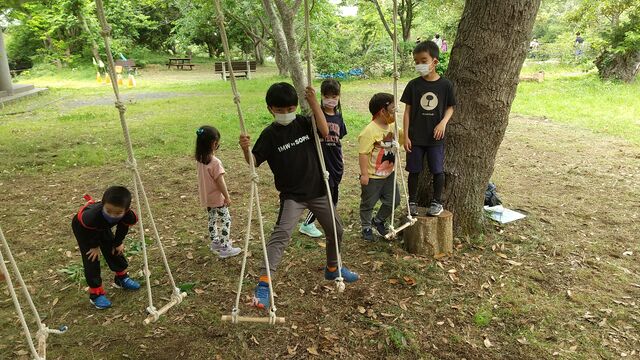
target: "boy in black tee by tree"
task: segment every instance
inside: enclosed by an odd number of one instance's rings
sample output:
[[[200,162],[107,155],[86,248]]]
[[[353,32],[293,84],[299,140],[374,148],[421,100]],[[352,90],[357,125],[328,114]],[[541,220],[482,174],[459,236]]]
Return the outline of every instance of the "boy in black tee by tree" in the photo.
[[[296,114],[298,98],[295,88],[287,83],[276,83],[269,88],[266,95],[267,108],[274,117],[274,121],[263,130],[251,151],[249,136],[240,136],[240,144],[247,163],[253,155],[256,167],[266,161],[272,171],[276,188],[280,193],[280,208],[277,220],[267,245],[267,253],[272,277],[276,270],[299,218],[305,209],[311,210],[326,233],[326,257],[325,280],[334,280],[338,277],[337,264],[337,251],[334,238],[333,221],[335,221],[338,242],[342,239],[343,230],[340,218],[335,213],[335,219],[331,218],[331,205],[328,201],[313,138],[314,136],[311,118]],[[305,96],[316,119],[318,132],[324,138],[330,133],[325,117],[312,87],[307,87]],[[258,285],[255,290],[253,305],[259,308],[270,308],[270,293],[266,269],[263,265]],[[346,282],[358,281],[359,275],[342,266],[342,276]]]
[[[137,223],[137,215],[130,209],[131,201],[131,193],[123,186],[111,186],[104,192],[101,202],[95,202],[90,196],[86,195],[87,204],[82,207],[72,219],[72,229],[78,243],[84,267],[84,274],[89,287],[90,301],[97,309],[105,309],[111,307],[111,303],[106,297],[101,278],[99,257],[101,252],[110,269],[115,273],[114,282],[117,287],[129,290],[138,290],[141,286],[127,275],[128,262],[124,254],[124,246],[123,241],[128,232],[130,227]],[[115,236],[111,229],[116,226]]]
[[[452,84],[449,80],[438,75],[435,70],[439,60],[439,46],[432,41],[425,41],[418,44],[414,49],[413,53],[416,69],[421,75],[408,83],[402,95],[401,100],[405,105],[403,121],[405,132],[404,146],[407,153],[407,161],[409,200],[409,210],[412,216],[417,216],[417,192],[419,175],[423,168],[424,160],[426,156],[429,169],[433,177],[433,197],[427,212],[431,216],[438,216],[443,212],[442,195],[445,182],[444,168],[445,150],[445,133],[447,124],[454,112],[453,107],[456,103]]]

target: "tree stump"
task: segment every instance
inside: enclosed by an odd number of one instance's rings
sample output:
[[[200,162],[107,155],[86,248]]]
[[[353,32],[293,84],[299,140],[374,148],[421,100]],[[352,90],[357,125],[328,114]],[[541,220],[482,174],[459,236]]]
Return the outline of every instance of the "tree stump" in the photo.
[[[403,238],[406,250],[410,253],[418,255],[431,256],[450,255],[453,251],[453,214],[445,210],[440,216],[434,217],[420,216],[416,217],[417,221],[414,225],[404,230]]]

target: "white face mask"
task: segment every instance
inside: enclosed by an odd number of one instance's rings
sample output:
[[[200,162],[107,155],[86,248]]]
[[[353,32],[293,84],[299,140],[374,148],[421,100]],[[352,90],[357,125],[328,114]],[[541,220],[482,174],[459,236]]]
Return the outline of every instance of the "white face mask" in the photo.
[[[422,75],[423,76],[429,74],[431,71],[431,64],[416,64],[415,67],[416,71]]]
[[[296,117],[296,113],[294,112],[289,112],[291,113],[282,114],[278,113],[274,113],[275,121],[277,123],[284,126],[289,125]]]
[[[337,99],[327,98],[323,98],[323,105],[329,108],[334,108],[337,106],[338,102],[338,100]]]

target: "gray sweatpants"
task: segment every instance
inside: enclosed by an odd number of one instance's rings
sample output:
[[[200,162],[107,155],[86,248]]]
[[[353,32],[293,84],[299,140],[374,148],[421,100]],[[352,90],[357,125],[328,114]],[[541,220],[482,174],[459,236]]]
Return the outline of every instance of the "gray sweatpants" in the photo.
[[[369,179],[368,185],[364,186],[361,185],[361,195],[360,212],[361,224],[363,229],[371,228],[373,210],[379,199],[381,201],[381,205],[376,215],[377,219],[383,222],[391,215],[392,210],[393,184],[394,178],[393,173],[384,179]],[[400,203],[400,195],[398,186],[396,186],[395,206],[397,207]]]
[[[283,254],[290,240],[293,230],[296,226],[301,215],[306,208],[312,211],[325,233],[327,238],[326,245],[326,254],[327,266],[333,267],[337,266],[337,250],[336,250],[331,213],[327,196],[324,196],[303,202],[299,202],[292,200],[281,200],[278,218],[273,231],[267,245],[267,253],[272,277],[281,260]],[[339,216],[335,212],[335,219],[338,241],[341,242],[343,233],[343,228]],[[266,275],[266,266],[261,267],[261,275]]]

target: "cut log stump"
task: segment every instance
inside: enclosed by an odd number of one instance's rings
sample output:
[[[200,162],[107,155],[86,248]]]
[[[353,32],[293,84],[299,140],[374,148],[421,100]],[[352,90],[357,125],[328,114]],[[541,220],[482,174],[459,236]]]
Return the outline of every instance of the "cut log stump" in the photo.
[[[436,217],[418,216],[417,221],[414,225],[404,230],[403,236],[405,247],[408,252],[413,254],[433,257],[436,256],[450,255],[453,251],[453,214],[445,210],[441,215]]]

